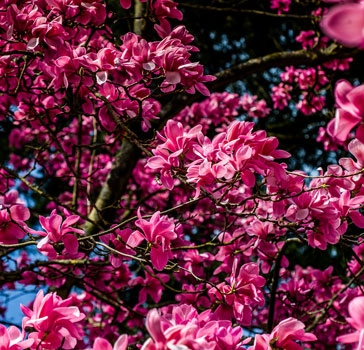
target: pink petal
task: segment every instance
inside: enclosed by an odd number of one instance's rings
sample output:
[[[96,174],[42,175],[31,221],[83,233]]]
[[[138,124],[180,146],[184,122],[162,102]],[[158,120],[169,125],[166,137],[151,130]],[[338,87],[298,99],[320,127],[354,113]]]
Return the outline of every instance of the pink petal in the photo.
[[[337,341],[343,343],[357,343],[359,339],[359,332],[354,332],[354,333],[343,335],[336,338]]]
[[[161,323],[160,316],[157,310],[153,309],[148,312],[146,320],[146,326],[148,331],[153,339],[156,343],[164,343],[166,339],[161,329]]]
[[[102,72],[97,72],[96,75],[97,84],[101,85],[105,83],[106,82],[108,77],[108,73],[104,71],[100,71]]]
[[[63,241],[66,252],[72,254],[76,254],[78,251],[78,241],[76,237],[72,234],[67,234],[63,237]]]
[[[61,68],[65,66],[71,62],[71,58],[68,56],[62,56],[58,58],[55,62],[56,66]]]
[[[181,79],[181,76],[179,72],[171,72],[167,71],[166,74],[166,81],[170,84],[175,84],[180,83]]]
[[[114,345],[113,350],[125,350],[127,349],[128,341],[128,336],[126,334],[122,334],[117,340]]]
[[[322,29],[326,35],[349,47],[361,46],[363,42],[364,14],[364,4],[359,4],[351,3],[336,6],[330,9],[326,15],[322,18],[321,25]]]
[[[364,102],[363,98],[364,92],[364,85],[359,85],[351,90],[347,95],[347,98],[350,103],[351,106],[347,106],[344,108],[353,114],[355,114],[363,118],[364,116]],[[348,107],[352,107],[349,110]]]
[[[349,143],[348,148],[350,152],[356,159],[359,164],[362,165],[364,164],[364,144],[357,139],[354,139]]]
[[[139,245],[145,238],[140,232],[136,230],[137,231],[132,232],[129,237],[126,243],[127,245],[131,247],[135,247]]]
[[[356,131],[356,134],[355,135],[358,140],[362,143],[364,144],[364,125],[362,124],[360,124]]]
[[[327,131],[329,135],[343,142],[346,140],[350,132],[354,127],[360,123],[361,118],[350,113],[343,109],[337,109],[336,112],[335,119],[331,120],[327,127]]]
[[[351,211],[349,214],[350,217],[355,225],[360,228],[364,228],[364,216],[357,211]]]
[[[64,221],[62,226],[64,227],[68,227],[76,223],[77,223],[80,218],[78,215],[71,215],[67,217]]]
[[[27,50],[32,50],[36,48],[38,46],[39,42],[39,38],[33,38],[31,39],[30,39],[27,45]]]
[[[168,190],[172,190],[174,187],[174,180],[170,172],[163,172],[160,178],[161,182]]]
[[[357,297],[350,302],[348,308],[351,319],[347,321],[355,328],[359,330],[364,329],[364,296],[359,296],[361,297]]]
[[[206,96],[210,96],[210,92],[209,90],[204,84],[200,83],[196,83],[195,88],[196,86],[196,88],[202,95]]]
[[[28,209],[22,205],[15,205],[10,208],[10,214],[12,219],[16,221],[25,221],[29,219],[30,217],[30,213]]]
[[[166,160],[163,157],[159,156],[154,156],[150,158],[147,163],[148,166],[153,169],[159,169],[164,168],[167,164]]]
[[[352,89],[353,91],[353,87],[349,81],[342,79],[336,83],[335,90],[335,100],[339,107],[344,108],[351,103],[349,101],[347,97],[347,96]]]
[[[150,254],[151,260],[152,263],[154,268],[159,271],[163,270],[166,265],[167,265],[168,259],[168,253],[163,251],[162,249],[153,247]]]
[[[123,7],[125,9],[129,9],[131,6],[131,0],[120,0],[120,4],[122,8]]]
[[[93,350],[97,350],[101,349],[106,350],[113,350],[111,344],[105,339],[98,337],[97,337],[94,342],[93,346]]]

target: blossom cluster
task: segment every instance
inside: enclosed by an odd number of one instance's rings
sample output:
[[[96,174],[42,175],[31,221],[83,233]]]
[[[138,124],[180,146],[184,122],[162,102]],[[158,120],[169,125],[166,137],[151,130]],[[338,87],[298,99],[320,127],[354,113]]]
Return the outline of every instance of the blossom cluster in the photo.
[[[17,350],[24,349],[54,349],[62,347],[62,349],[73,349],[82,337],[83,333],[79,323],[85,316],[77,307],[71,306],[72,298],[62,300],[59,296],[54,293],[44,294],[41,289],[37,295],[31,308],[22,305],[21,308],[24,315],[22,323],[22,333],[16,326],[10,326],[7,330],[4,326],[0,326],[0,334],[1,346],[5,349]],[[28,333],[27,339],[23,338]]]
[[[209,92],[207,83],[214,80],[194,58],[199,49],[193,45],[194,38],[184,25],[171,26],[184,18],[179,4],[171,0],[132,1],[120,0],[119,15],[109,3],[101,0],[6,0],[0,7],[0,122],[6,126],[9,138],[9,157],[0,163],[0,285],[3,294],[31,286],[39,291],[30,305],[21,305],[22,325],[0,325],[0,348],[14,350],[88,349],[125,350],[130,347],[146,350],[223,350],[324,349],[341,343],[364,349],[363,294],[362,290],[364,243],[358,229],[364,228],[364,150],[362,85],[354,86],[346,80],[338,80],[335,90],[336,113],[320,136],[327,148],[345,145],[348,153],[326,168],[317,168],[317,177],[300,170],[289,171],[290,153],[280,148],[278,138],[256,127],[285,110],[294,109],[307,116],[324,111],[330,72],[348,69],[351,59],[334,59],[316,66],[286,67],[271,85],[270,101],[252,93]],[[314,21],[323,16],[321,27],[325,34],[347,46],[361,48],[363,44],[363,1],[326,1],[323,6],[331,9],[315,9]],[[205,99],[186,106],[172,117],[166,117],[163,103],[181,93],[204,95]],[[329,39],[312,29],[300,33],[295,40],[305,51],[328,47]],[[118,32],[120,16],[127,22],[147,21],[151,32]],[[308,255],[313,250],[323,255],[322,267],[296,265],[296,254]],[[281,18],[295,6],[291,1],[270,1],[271,16]],[[342,272],[325,263],[327,258],[342,260]],[[107,195],[123,186],[121,193],[108,202]],[[142,17],[133,12],[139,5],[146,10]],[[133,158],[132,169],[128,169],[127,156]],[[5,315],[5,308],[0,304],[0,316]]]
[[[277,139],[273,137],[266,137],[265,132],[253,132],[254,123],[236,121],[231,123],[225,132],[218,134],[211,140],[201,132],[201,127],[197,126],[185,132],[181,123],[170,120],[164,129],[164,135],[159,134],[159,138],[163,141],[153,152],[154,156],[149,159],[148,166],[159,170],[162,184],[170,190],[174,187],[172,174],[177,170],[186,167],[186,178],[189,183],[195,184],[197,190],[195,196],[199,196],[201,188],[207,189],[211,192],[221,183],[232,180],[238,175],[247,186],[255,186],[255,174],[265,175],[272,170],[278,178],[285,170],[278,164],[272,161],[277,158],[286,158],[290,155],[285,151],[276,149],[278,145]]]

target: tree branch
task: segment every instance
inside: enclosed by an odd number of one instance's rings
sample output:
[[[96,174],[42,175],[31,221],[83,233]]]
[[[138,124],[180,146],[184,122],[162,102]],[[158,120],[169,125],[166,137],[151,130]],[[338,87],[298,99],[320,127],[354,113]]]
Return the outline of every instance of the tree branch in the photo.
[[[237,81],[242,80],[252,75],[274,68],[282,68],[288,66],[306,66],[310,67],[336,59],[340,59],[352,57],[358,53],[358,49],[350,49],[344,48],[334,43],[327,48],[316,50],[300,50],[288,52],[276,52],[262,57],[250,59],[228,69],[219,72],[215,74],[216,80],[206,84],[211,92],[220,91],[227,86]],[[185,107],[190,105],[195,102],[203,99],[204,97],[198,94],[190,95],[186,93],[174,97],[165,103],[162,111],[160,121],[163,125]]]
[[[251,9],[243,9],[232,7],[218,7],[214,6],[200,5],[184,3],[179,4],[183,9],[183,7],[187,8],[191,8],[195,10],[202,11],[215,12],[227,14],[245,14],[252,15],[265,16],[279,18],[285,18],[283,19],[289,18],[297,20],[298,19],[311,20],[315,17],[311,15],[302,15],[288,14],[290,13],[284,14],[279,14],[271,12],[255,10]]]
[[[111,221],[115,214],[117,203],[125,192],[129,179],[141,153],[138,147],[127,139],[124,139],[120,149],[116,155],[112,168],[91,212],[89,215],[89,221],[86,223],[84,228],[87,235],[95,234],[100,227],[106,227],[109,221]]]
[[[262,57],[250,59],[231,68],[220,72],[216,74],[217,80],[209,84],[210,90],[217,90],[222,88],[233,82],[243,79],[251,75],[273,68],[282,68],[288,66],[313,66],[336,59],[348,58],[353,56],[359,51],[356,49],[351,49],[344,48],[334,43],[326,48],[318,50],[300,50],[288,52],[276,52]]]

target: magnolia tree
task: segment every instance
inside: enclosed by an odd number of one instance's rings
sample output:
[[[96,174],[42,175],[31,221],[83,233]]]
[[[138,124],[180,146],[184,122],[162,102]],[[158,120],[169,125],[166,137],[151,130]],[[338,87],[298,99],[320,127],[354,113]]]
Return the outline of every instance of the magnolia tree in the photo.
[[[212,350],[321,349],[364,349],[363,239],[364,167],[364,84],[343,79],[364,43],[364,1],[265,1],[255,10],[249,2],[219,1],[206,6],[211,11],[270,16],[279,19],[305,17],[310,25],[294,37],[298,50],[274,52],[265,57],[251,57],[224,70],[206,73],[192,34],[183,23],[184,14],[199,3],[181,4],[167,0],[84,0],[2,0],[0,7],[0,121],[3,147],[0,166],[0,269],[1,302],[0,349]],[[265,118],[289,112],[293,120],[319,114],[323,121],[316,138],[322,151],[338,155],[331,165],[306,171],[288,167],[293,156],[279,145],[279,139],[258,127]],[[252,92],[237,94],[223,88],[252,75],[270,70],[276,74],[269,95],[261,98]],[[19,305],[16,320],[9,322],[8,304],[17,292],[38,290],[32,302]],[[326,268],[301,263],[308,247],[316,255],[330,257]],[[344,259],[341,272],[334,263],[339,255]]]

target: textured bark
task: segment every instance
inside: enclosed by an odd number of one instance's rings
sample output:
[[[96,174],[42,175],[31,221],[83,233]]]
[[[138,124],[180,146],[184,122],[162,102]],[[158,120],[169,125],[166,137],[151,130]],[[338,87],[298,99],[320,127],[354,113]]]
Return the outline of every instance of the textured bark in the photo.
[[[145,17],[147,14],[145,13],[147,8],[146,5],[139,0],[135,2],[134,15],[135,20],[134,21],[134,33],[143,36],[146,26],[146,22]]]
[[[116,155],[113,165],[104,185],[99,194],[95,204],[88,217],[89,221],[85,223],[84,229],[89,236],[107,227],[109,223],[111,223],[115,215],[115,211],[118,206],[118,202],[125,192],[129,179],[141,153],[136,142],[134,144],[129,138],[124,138],[120,149]],[[133,29],[134,33],[143,36],[146,29],[146,24],[147,8],[146,3],[142,3],[141,1],[136,1],[134,9],[134,18]]]
[[[89,236],[101,229],[106,228],[109,223],[114,219],[115,211],[118,205],[118,201],[125,192],[129,179],[141,153],[138,147],[127,139],[124,139],[120,149],[116,155],[112,168],[102,189],[101,190],[94,207],[89,215],[89,219],[93,222],[87,222],[85,225],[85,230]]]

